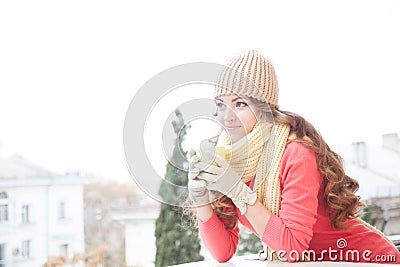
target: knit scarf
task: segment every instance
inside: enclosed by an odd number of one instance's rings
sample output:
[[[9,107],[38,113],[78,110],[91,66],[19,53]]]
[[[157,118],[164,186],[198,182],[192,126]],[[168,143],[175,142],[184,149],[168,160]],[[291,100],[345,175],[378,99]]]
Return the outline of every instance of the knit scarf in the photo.
[[[280,189],[279,172],[281,159],[289,136],[290,127],[285,124],[273,124],[266,122],[257,122],[252,131],[232,145],[228,135],[224,130],[220,135],[217,142],[217,146],[225,146],[226,158],[230,165],[242,179],[246,183],[255,177],[253,190],[255,190],[260,201],[269,211],[277,215],[280,207]]]
[[[218,138],[217,146],[224,146],[225,148],[226,155],[225,159],[230,163],[230,165],[241,178],[243,182],[247,182],[251,180],[254,176],[256,174],[256,170],[263,147],[263,144],[269,140],[271,133],[272,124],[268,123],[260,123],[258,122],[253,128],[251,132],[233,144],[231,144],[229,136],[224,130]]]
[[[220,134],[217,142],[217,146],[225,146],[226,158],[230,165],[242,179],[245,183],[251,180],[255,175],[255,180],[253,190],[256,190],[257,196],[261,203],[273,214],[278,215],[280,207],[281,199],[280,183],[279,176],[280,164],[286,144],[289,138],[290,126],[285,124],[273,124],[265,122],[257,122],[252,131],[236,143],[231,144],[228,134],[224,131]],[[264,252],[269,260],[275,260],[279,259],[276,253],[263,242]]]

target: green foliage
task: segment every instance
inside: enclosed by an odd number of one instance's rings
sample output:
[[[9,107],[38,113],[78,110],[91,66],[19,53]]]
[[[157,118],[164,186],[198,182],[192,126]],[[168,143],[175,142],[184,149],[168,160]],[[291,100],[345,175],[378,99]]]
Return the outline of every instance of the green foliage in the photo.
[[[374,223],[373,222],[373,208],[371,204],[368,204],[363,210],[363,214],[361,218],[366,222],[370,224]]]
[[[200,242],[197,228],[182,227],[182,224],[190,220],[189,215],[183,213],[182,207],[162,203],[160,207],[160,213],[156,223],[155,233],[157,250],[156,253],[155,266],[160,267],[197,261],[205,259],[200,255]],[[186,186],[188,181],[187,174],[185,170],[186,159],[179,150],[182,139],[182,135],[175,141],[175,148],[173,152],[172,161],[174,164],[168,163],[164,180],[160,186],[159,193],[165,202],[170,203],[182,204],[187,197],[187,191]],[[170,184],[180,185],[183,187],[175,186],[170,186]],[[178,128],[179,125],[173,125]],[[181,134],[186,131],[180,131]]]
[[[237,255],[239,256],[249,254],[255,254],[262,250],[262,244],[259,238],[255,235],[246,229],[242,228],[239,234],[239,238],[240,238],[237,251]]]
[[[200,254],[200,243],[197,230],[193,229],[192,230],[184,229],[181,225],[181,220],[182,214],[181,209],[174,209],[170,206],[162,203],[160,215],[156,222],[156,243],[157,249],[155,266],[160,267],[203,260],[203,258]]]

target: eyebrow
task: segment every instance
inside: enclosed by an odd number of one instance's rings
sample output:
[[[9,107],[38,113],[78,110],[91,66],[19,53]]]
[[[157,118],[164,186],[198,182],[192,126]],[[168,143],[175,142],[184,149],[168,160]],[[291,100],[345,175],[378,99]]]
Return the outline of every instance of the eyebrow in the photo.
[[[231,103],[232,102],[234,102],[238,100],[242,100],[246,102],[247,102],[246,99],[245,99],[241,97],[239,97],[232,99]],[[215,99],[222,102],[224,102],[222,99],[218,98]]]

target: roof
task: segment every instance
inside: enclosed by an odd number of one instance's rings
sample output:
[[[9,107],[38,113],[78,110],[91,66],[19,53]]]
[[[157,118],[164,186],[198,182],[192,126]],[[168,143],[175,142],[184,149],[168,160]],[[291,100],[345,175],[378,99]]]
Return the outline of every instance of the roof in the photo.
[[[358,193],[363,199],[367,199],[373,197],[400,196],[400,153],[394,151],[380,146],[366,144],[366,167],[361,167],[354,163],[354,147],[350,144],[347,145],[338,145],[332,146],[332,149],[340,155],[344,159],[344,163],[346,174],[359,181],[360,187]]]
[[[13,155],[6,158],[0,158],[0,179],[26,178],[27,177],[51,177],[60,176],[60,175],[44,168],[31,162],[23,157],[19,155]]]
[[[367,169],[377,172],[383,176],[400,182],[400,153],[380,146],[374,145],[370,145],[366,144],[366,159]],[[345,160],[347,162],[353,162],[353,148],[351,144],[349,145],[340,145],[335,147],[339,153]]]

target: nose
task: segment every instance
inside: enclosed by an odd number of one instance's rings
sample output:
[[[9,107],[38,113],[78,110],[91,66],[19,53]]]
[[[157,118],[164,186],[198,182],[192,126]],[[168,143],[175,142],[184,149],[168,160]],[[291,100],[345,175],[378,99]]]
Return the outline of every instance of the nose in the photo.
[[[228,122],[233,121],[236,119],[236,115],[232,108],[228,108],[230,107],[226,108],[226,110],[224,116],[224,120]]]

